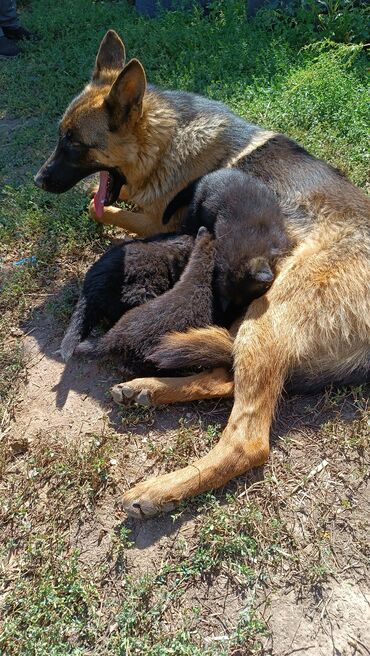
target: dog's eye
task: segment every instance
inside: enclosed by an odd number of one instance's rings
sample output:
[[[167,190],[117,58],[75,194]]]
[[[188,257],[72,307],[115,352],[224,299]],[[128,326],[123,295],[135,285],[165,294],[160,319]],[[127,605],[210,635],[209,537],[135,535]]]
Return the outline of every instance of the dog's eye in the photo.
[[[80,147],[81,145],[81,143],[75,138],[72,130],[70,129],[69,128],[65,134],[65,138],[69,145],[73,146],[74,147]]]

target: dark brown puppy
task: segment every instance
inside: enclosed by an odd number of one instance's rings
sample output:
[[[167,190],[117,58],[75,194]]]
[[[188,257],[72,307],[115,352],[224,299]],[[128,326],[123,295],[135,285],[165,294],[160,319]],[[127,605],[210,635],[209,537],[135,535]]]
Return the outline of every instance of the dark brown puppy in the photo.
[[[97,343],[83,342],[77,347],[76,352],[92,354],[98,356],[105,356],[111,353],[123,354],[126,365],[136,370],[144,370],[153,369],[152,363],[145,365],[145,361],[164,334],[173,331],[184,331],[190,327],[204,327],[217,321],[218,308],[215,303],[212,283],[213,279],[215,248],[215,241],[205,228],[200,228],[198,235],[188,263],[180,279],[172,289],[140,306],[128,311]]]
[[[84,280],[82,292],[61,345],[61,355],[65,362],[70,359],[79,343],[87,337],[95,326],[103,320],[111,327],[126,312],[168,291],[177,281],[185,268],[194,244],[194,238],[188,235],[164,234],[145,239],[126,240],[108,250],[88,271]]]
[[[276,196],[262,181],[237,169],[223,168],[201,177],[176,195],[163,214],[163,224],[168,223],[174,213],[182,206],[189,205],[187,214],[183,222],[183,230],[190,234],[196,234],[200,226],[204,226],[216,236],[215,276],[216,289],[225,308],[231,303],[237,307],[246,307],[254,299],[266,292],[274,280],[278,258],[287,253],[291,245],[285,231],[284,219]]]

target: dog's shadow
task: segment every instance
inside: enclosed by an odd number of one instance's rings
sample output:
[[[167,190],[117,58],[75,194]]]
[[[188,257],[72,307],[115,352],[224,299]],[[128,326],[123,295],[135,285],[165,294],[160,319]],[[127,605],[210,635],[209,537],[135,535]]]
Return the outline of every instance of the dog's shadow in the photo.
[[[50,363],[50,373],[45,380],[46,386],[50,380],[50,389],[55,409],[63,410],[72,392],[81,397],[95,400],[107,414],[112,425],[117,432],[129,431],[142,436],[147,429],[132,413],[132,408],[116,405],[111,398],[110,389],[113,385],[130,380],[136,376],[113,358],[99,360],[93,357],[80,355],[72,358],[67,363],[63,362],[59,351],[61,343],[79,293],[79,283],[74,277],[53,293],[47,296],[43,302],[36,306],[28,319],[21,327],[25,335],[32,337],[31,373],[33,363],[46,358]],[[176,430],[179,426],[179,422],[190,407],[176,404],[156,409],[154,421],[159,430]],[[209,402],[200,402],[201,413],[210,414],[210,422],[225,424],[231,406],[229,401],[214,400]],[[134,423],[128,426],[125,414],[133,417]],[[197,413],[197,403],[190,405]],[[52,406],[49,413],[53,412]]]

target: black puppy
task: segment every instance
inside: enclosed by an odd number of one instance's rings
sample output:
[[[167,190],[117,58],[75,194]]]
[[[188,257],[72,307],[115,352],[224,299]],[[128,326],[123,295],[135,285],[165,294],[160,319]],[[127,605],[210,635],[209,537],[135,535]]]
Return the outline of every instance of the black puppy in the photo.
[[[213,290],[213,278],[215,251],[215,240],[205,228],[201,228],[199,232],[187,266],[175,286],[165,293],[125,313],[113,327],[94,344],[88,341],[82,343],[76,348],[76,353],[104,356],[114,352],[124,355],[125,364],[136,371],[153,370],[152,364],[144,364],[164,333],[175,331],[184,331],[190,327],[203,327],[219,322],[219,310]]]
[[[238,307],[245,307],[255,298],[265,293],[274,280],[278,258],[288,251],[291,245],[285,232],[283,216],[276,196],[263,182],[237,169],[223,168],[196,180],[177,194],[167,207],[163,216],[163,223],[167,224],[173,213],[182,206],[189,205],[182,229],[186,233],[195,235],[200,226],[204,226],[215,235],[217,244],[215,264],[216,292],[225,306],[230,303]]]
[[[70,359],[79,343],[86,338],[94,327],[102,320],[107,321],[109,326],[114,325],[123,314],[129,310],[159,296],[170,289],[180,277],[187,263],[194,244],[194,238],[188,235],[169,234],[143,239],[126,240],[108,250],[88,271],[84,280],[82,292],[61,345],[61,356],[66,362]]]

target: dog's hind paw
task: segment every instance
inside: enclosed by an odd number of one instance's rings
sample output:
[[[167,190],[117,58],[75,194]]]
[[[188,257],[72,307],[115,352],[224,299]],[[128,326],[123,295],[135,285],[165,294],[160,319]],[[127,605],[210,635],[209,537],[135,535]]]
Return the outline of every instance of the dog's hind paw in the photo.
[[[118,404],[123,404],[127,405],[132,403],[136,403],[148,407],[152,405],[152,398],[149,390],[132,384],[136,381],[130,381],[130,382],[118,384],[111,388],[112,399]]]

